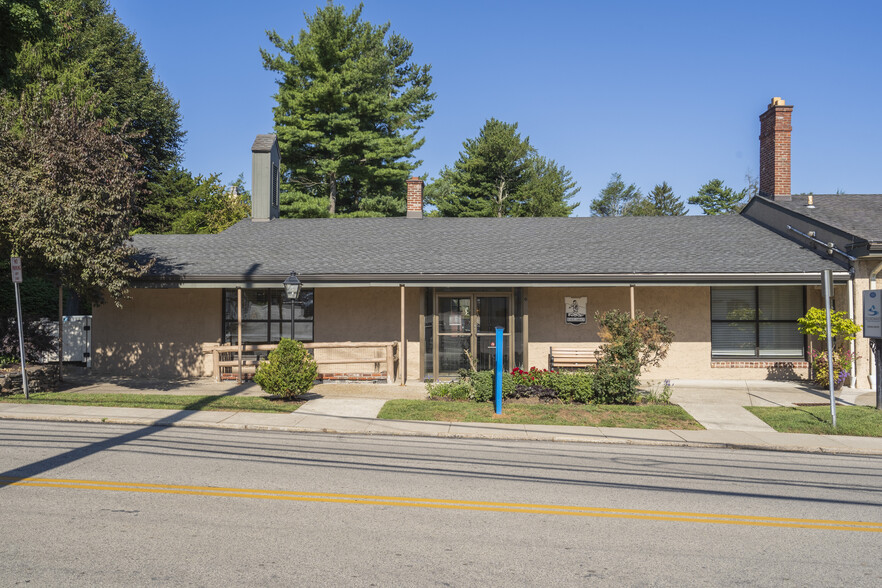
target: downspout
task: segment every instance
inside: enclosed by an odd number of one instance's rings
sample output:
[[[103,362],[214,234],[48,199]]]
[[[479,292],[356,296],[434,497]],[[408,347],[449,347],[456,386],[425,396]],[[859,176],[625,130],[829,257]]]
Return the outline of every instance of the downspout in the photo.
[[[853,323],[855,319],[854,288],[854,272],[852,269],[848,283],[848,302],[849,306],[848,311],[850,319]],[[850,371],[849,388],[854,389],[856,386],[856,360],[853,360],[852,368]],[[849,343],[850,354],[853,359],[856,353],[856,339],[853,337]]]
[[[876,277],[882,270],[882,261],[871,271],[869,278],[869,289],[874,290],[876,289]],[[870,362],[869,382],[871,387],[875,389],[877,380],[876,371],[876,362],[870,358],[869,364]]]

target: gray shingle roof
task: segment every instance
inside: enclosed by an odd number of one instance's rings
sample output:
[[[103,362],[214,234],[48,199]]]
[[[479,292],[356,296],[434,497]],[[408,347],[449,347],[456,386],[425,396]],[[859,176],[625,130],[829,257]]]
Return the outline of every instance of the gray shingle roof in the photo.
[[[642,274],[799,273],[841,268],[806,249],[736,214],[716,217],[524,218],[428,218],[278,219],[267,222],[244,220],[218,235],[136,235],[133,242],[144,254],[158,260],[150,275],[201,278],[216,276],[283,276],[295,270],[302,275],[410,275],[538,275],[567,276],[591,274],[608,276]]]
[[[882,194],[821,194],[813,196],[814,209],[806,208],[808,195],[793,195],[791,201],[773,201],[781,207],[805,216],[811,219],[850,234],[860,239],[873,243],[882,242]]]

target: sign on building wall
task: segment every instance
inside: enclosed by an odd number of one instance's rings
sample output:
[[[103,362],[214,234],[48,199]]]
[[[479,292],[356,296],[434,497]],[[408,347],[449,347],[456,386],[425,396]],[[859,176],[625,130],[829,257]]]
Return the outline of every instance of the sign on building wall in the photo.
[[[565,319],[567,324],[578,325],[586,323],[586,319],[587,297],[565,297]]]
[[[882,290],[868,290],[863,293],[863,334],[864,338],[882,339]]]

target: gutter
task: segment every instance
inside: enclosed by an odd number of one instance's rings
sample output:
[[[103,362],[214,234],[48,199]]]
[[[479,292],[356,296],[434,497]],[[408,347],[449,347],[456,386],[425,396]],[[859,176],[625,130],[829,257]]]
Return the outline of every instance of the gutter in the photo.
[[[305,287],[349,287],[353,286],[382,287],[404,285],[408,287],[454,287],[459,285],[473,287],[589,287],[629,285],[633,284],[659,286],[699,286],[755,284],[780,285],[816,285],[819,279],[817,271],[807,272],[758,273],[675,273],[567,274],[303,274],[298,274]],[[289,274],[269,274],[258,276],[232,275],[189,275],[141,278],[132,282],[136,287],[173,288],[177,287],[200,288],[270,288],[279,287]],[[848,271],[834,271],[835,283],[846,284],[851,276]]]

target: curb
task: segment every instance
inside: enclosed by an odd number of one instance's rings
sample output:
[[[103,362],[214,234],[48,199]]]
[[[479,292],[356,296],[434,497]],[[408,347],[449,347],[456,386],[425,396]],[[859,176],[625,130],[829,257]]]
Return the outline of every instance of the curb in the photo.
[[[835,448],[775,445],[760,445],[745,443],[713,442],[667,441],[635,439],[587,439],[565,434],[540,438],[520,438],[502,437],[484,434],[442,433],[423,433],[416,431],[384,431],[380,432],[344,430],[340,429],[250,424],[237,424],[186,422],[177,421],[171,422],[161,419],[129,417],[49,416],[26,416],[0,415],[0,420],[132,425],[139,426],[173,427],[301,433],[398,437],[423,437],[449,439],[474,439],[525,442],[542,441],[560,443],[609,444],[624,445],[680,447],[764,451],[836,455],[882,456],[882,449]]]

